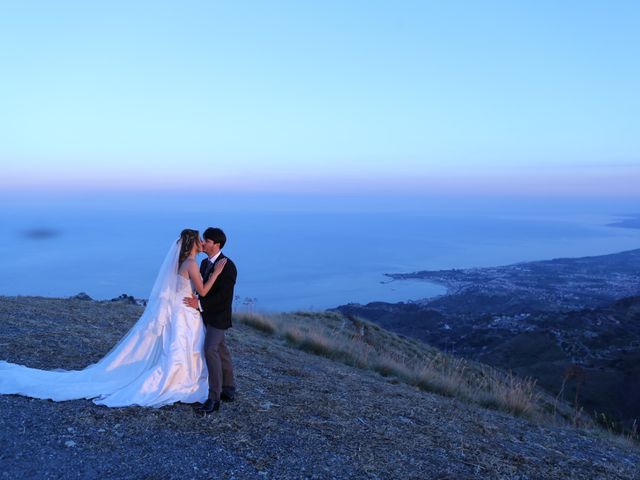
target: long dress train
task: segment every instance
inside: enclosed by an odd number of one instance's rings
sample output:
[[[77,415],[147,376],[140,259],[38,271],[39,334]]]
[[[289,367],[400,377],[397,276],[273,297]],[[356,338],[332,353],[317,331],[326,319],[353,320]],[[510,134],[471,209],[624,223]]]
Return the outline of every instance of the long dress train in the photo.
[[[0,394],[16,394],[57,401],[86,398],[104,406],[115,407],[134,405],[157,407],[177,402],[192,403],[206,400],[208,393],[207,371],[203,356],[204,328],[199,312],[182,304],[182,298],[192,294],[192,286],[189,280],[177,274],[179,243],[173,245],[161,268],[143,315],[116,346],[102,359],[82,370],[60,370],[50,371],[31,368],[21,365],[0,361]]]

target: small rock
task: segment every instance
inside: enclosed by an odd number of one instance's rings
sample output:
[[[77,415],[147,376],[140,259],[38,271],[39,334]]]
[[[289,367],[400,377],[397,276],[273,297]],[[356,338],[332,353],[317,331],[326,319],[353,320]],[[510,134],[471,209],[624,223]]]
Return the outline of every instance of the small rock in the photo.
[[[87,301],[93,301],[93,300],[88,294],[84,292],[81,292],[76,295],[69,298],[73,299]]]
[[[73,440],[69,440],[65,442],[65,446],[68,447],[74,447],[76,446],[76,442],[72,441]]]
[[[137,304],[136,299],[132,296],[125,293],[118,296],[120,297],[113,298],[109,301],[114,302],[120,302],[128,304],[135,305]]]

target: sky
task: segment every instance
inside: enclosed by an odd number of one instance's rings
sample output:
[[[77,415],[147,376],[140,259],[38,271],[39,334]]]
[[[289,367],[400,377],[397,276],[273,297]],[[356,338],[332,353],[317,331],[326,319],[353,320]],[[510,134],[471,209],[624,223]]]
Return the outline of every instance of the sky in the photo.
[[[640,197],[640,55],[640,3],[633,1],[389,1],[371,0],[329,1],[124,1],[59,1],[4,2],[0,8],[0,191],[134,190],[145,191],[214,189],[218,191],[332,194],[343,192],[503,194]]]

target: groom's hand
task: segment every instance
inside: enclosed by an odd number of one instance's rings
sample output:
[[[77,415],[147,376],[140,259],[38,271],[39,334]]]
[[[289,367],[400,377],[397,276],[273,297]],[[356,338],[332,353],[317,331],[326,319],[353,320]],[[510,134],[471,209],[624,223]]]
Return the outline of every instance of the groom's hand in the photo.
[[[183,303],[188,306],[192,308],[197,309],[199,308],[199,302],[198,298],[193,295],[190,297],[184,297],[183,299]]]

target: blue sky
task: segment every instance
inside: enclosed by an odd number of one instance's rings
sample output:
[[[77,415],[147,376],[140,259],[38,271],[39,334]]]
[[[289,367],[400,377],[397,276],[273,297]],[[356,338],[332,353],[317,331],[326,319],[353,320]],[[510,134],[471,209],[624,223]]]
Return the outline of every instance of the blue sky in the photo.
[[[352,1],[124,2],[18,2],[2,4],[0,19],[0,105],[1,189],[186,189],[214,185],[219,190],[261,192],[334,192],[360,190],[364,192],[505,193],[639,196],[640,164],[640,60],[640,3],[629,1]]]

